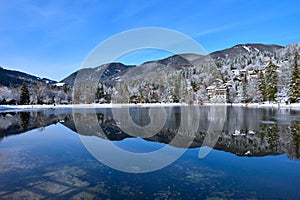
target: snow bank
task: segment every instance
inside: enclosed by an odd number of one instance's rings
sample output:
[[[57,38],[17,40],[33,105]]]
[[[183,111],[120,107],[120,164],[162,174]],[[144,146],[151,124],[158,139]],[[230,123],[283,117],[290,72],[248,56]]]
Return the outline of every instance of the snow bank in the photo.
[[[265,103],[261,104],[257,103],[247,103],[249,104],[241,103],[233,103],[232,106],[237,106],[253,108],[279,108],[277,109],[284,108],[289,108],[287,109],[294,108],[299,108],[300,110],[300,103],[287,104],[283,103],[277,104],[279,103]],[[231,104],[227,104],[225,105],[229,105]]]
[[[188,106],[188,104],[182,103],[155,103],[153,104],[84,104],[62,105],[6,105],[0,106],[0,111],[15,110],[15,109],[20,110],[35,110],[50,109],[71,108],[112,108],[133,107],[165,107],[184,106]],[[242,103],[233,103],[232,106],[242,107],[257,108],[273,108],[282,109],[280,108],[287,109],[300,109],[300,103],[290,104],[289,105],[283,104],[277,104],[267,103],[263,104],[253,103],[246,104]],[[206,103],[202,105],[205,106],[229,106],[232,104],[221,104],[223,103],[216,104],[210,103]],[[196,105],[200,105],[198,104],[193,104]]]

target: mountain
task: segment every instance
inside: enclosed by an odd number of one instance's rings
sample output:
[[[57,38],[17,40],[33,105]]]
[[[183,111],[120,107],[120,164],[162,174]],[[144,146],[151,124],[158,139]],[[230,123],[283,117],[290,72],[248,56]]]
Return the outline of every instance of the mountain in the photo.
[[[42,78],[25,73],[13,70],[8,70],[0,67],[0,105],[5,104],[13,105],[21,102],[20,96],[21,92],[21,87],[22,83],[26,83],[30,95],[29,104],[53,104],[55,103],[59,104],[64,103],[64,104],[72,102],[72,91],[63,85],[57,84],[57,81],[51,80],[46,78]]]
[[[239,44],[227,49],[214,52],[207,55],[201,55],[190,53],[175,55],[159,60],[148,61],[138,66],[131,65],[127,65],[120,63],[109,63],[93,68],[84,68],[74,72],[55,85],[55,81],[44,79],[24,73],[0,68],[0,85],[9,87],[8,89],[0,86],[0,98],[5,99],[18,99],[19,93],[19,86],[24,82],[32,85],[30,93],[35,94],[32,98],[32,102],[46,102],[91,103],[96,102],[107,103],[111,102],[118,103],[138,102],[142,103],[167,102],[198,103],[210,102],[215,103],[234,102],[258,102],[262,101],[259,85],[258,72],[264,72],[271,64],[278,68],[275,72],[278,73],[277,80],[278,91],[276,95],[277,100],[272,98],[272,101],[277,101],[286,102],[288,98],[292,71],[295,61],[295,53],[300,51],[300,44],[296,43],[283,47],[278,45],[256,44]]]
[[[217,59],[229,57],[232,58],[238,56],[236,55],[248,54],[252,52],[262,52],[274,54],[277,51],[284,48],[285,47],[277,45],[271,44],[272,45],[260,44],[239,44],[230,48],[214,52],[213,52],[208,55],[214,59]]]
[[[49,79],[37,77],[26,73],[12,70],[8,70],[1,67],[0,68],[0,84],[6,86],[19,86],[24,82],[28,84],[32,84],[36,85],[37,83],[54,84],[58,82]]]
[[[184,54],[171,56],[167,58],[155,61],[150,61],[146,62],[138,67],[147,67],[151,68],[150,71],[152,70],[157,71],[161,67],[170,67],[176,70],[180,70],[184,68],[189,68],[193,66],[203,62],[209,58],[216,60],[229,57],[231,58],[235,57],[239,55],[248,54],[252,52],[257,52],[269,53],[273,54],[277,51],[284,48],[284,47],[277,45],[253,44],[239,44],[230,48],[210,53],[209,55],[205,56],[194,54]],[[125,65],[121,63],[110,63],[95,68],[81,69],[71,74],[62,80],[60,81],[72,87],[78,72],[83,70],[90,71],[96,71],[103,68],[106,68],[102,75],[101,80],[112,80],[122,76],[129,71],[134,75],[144,71],[139,69],[137,69],[136,66],[130,65]],[[0,84],[7,86],[20,86],[24,82],[30,84],[36,84],[39,82],[51,84],[57,83],[56,81],[27,74],[27,73],[12,70],[8,70],[0,67]],[[138,71],[136,73],[133,71]]]
[[[230,48],[210,53],[210,54],[205,56],[191,53],[176,55],[171,56],[160,60],[148,61],[144,63],[137,67],[135,66],[128,66],[121,63],[112,63],[99,66],[95,68],[91,68],[81,69],[73,73],[60,81],[65,83],[71,87],[73,87],[76,76],[78,71],[83,72],[84,70],[89,73],[98,71],[102,68],[106,68],[102,74],[101,79],[103,81],[110,79],[112,83],[114,78],[116,82],[120,78],[131,78],[136,77],[145,78],[142,76],[149,76],[153,72],[157,72],[167,68],[168,67],[173,70],[180,70],[188,68],[192,68],[196,66],[202,65],[204,63],[215,62],[221,59],[228,58],[232,58],[236,57],[240,55],[244,55],[249,54],[254,52],[258,53],[262,53],[273,54],[277,51],[284,48],[284,47],[277,45],[255,44],[239,44]],[[121,77],[127,73],[126,77]]]
[[[87,68],[81,69],[71,74],[59,82],[64,83],[70,87],[73,87],[74,83],[78,73],[92,73],[100,70],[104,68],[106,70],[102,73],[101,80],[112,80],[117,77],[120,76],[124,75],[129,69],[135,67],[134,65],[125,65],[121,63],[112,63],[108,64],[105,64],[95,68]]]
[[[59,82],[65,83],[67,86],[73,87],[76,77],[78,73],[84,73],[91,74],[99,72],[102,69],[106,69],[101,74],[101,79],[99,76],[99,80],[108,82],[113,85],[121,79],[124,80],[130,80],[143,79],[149,77],[156,77],[157,75],[161,76],[162,72],[173,72],[177,70],[183,70],[194,67],[196,65],[202,64],[207,61],[208,57],[200,55],[194,54],[183,54],[179,55],[175,55],[159,60],[152,61],[148,61],[138,66],[130,65],[125,65],[121,63],[114,63],[106,64],[99,66],[95,68],[84,68],[77,71],[71,74]]]
[[[232,98],[234,102],[238,102],[242,101],[242,84],[233,80],[241,80],[239,74],[235,74],[232,70],[240,70],[257,71],[265,69],[269,62],[283,66],[282,70],[289,74],[291,67],[294,53],[298,47],[297,45],[284,47],[278,45],[256,44],[239,44],[230,48],[214,52],[207,55],[201,55],[190,53],[175,55],[159,60],[148,61],[138,66],[129,66],[119,63],[111,63],[92,68],[81,69],[73,73],[61,81],[71,88],[73,88],[75,80],[77,81],[76,97],[79,103],[92,103],[95,99],[93,95],[97,90],[96,99],[106,98],[104,102],[112,96],[115,101],[119,103],[124,103],[129,101],[138,102],[194,102],[196,98],[202,102],[212,99],[208,96],[206,88],[211,85],[224,83],[229,84],[235,89],[230,93],[235,94]],[[254,79],[250,81],[253,86],[247,86],[251,92],[249,99],[257,102],[259,93],[252,92],[257,89],[257,80]],[[280,77],[281,82],[289,82],[288,77]],[[282,60],[288,59],[288,63],[282,63]],[[215,101],[220,101],[224,102],[224,98]],[[281,93],[286,95],[286,90]],[[220,83],[214,83],[218,79]],[[98,86],[95,85],[99,82]]]

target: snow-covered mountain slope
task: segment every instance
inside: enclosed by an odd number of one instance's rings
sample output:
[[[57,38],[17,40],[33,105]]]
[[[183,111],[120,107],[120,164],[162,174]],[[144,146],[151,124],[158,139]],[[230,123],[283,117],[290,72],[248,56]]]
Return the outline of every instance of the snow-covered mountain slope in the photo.
[[[42,78],[28,74],[23,72],[12,70],[5,69],[1,67],[0,68],[0,84],[6,86],[19,86],[24,82],[30,84],[44,83],[49,84],[54,84],[57,82],[49,79],[43,78]]]
[[[209,54],[212,58],[217,59],[226,58],[230,57],[231,58],[235,57],[239,55],[248,54],[252,52],[261,52],[274,54],[277,51],[284,48],[284,47],[277,45],[255,44],[239,44],[230,48],[214,52],[210,54]]]

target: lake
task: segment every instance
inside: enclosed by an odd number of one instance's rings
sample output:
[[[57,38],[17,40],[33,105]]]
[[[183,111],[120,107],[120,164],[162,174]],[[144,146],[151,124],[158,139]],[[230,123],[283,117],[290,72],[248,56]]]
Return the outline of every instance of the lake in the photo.
[[[13,111],[0,113],[0,199],[300,199],[300,110],[262,108],[264,109],[237,107],[215,106],[183,106],[181,107],[145,107],[81,109],[48,109],[36,111]]]

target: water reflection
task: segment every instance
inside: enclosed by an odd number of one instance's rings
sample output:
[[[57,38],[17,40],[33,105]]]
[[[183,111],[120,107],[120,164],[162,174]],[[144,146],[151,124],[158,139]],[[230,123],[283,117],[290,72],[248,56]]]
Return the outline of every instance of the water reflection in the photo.
[[[28,130],[29,123],[30,119],[30,113],[26,112],[21,112],[20,115],[20,124],[24,132]]]
[[[300,159],[300,111],[290,110],[260,109],[256,109],[229,107],[227,109],[226,119],[221,133],[211,130],[209,125],[214,119],[208,116],[210,107],[200,107],[200,118],[194,122],[190,111],[179,107],[172,107],[166,108],[167,117],[162,129],[156,134],[150,137],[142,138],[145,140],[168,144],[176,147],[183,148],[187,146],[186,142],[190,137],[194,138],[189,148],[201,147],[205,139],[206,143],[209,147],[209,140],[215,140],[217,137],[217,143],[212,146],[215,149],[233,153],[240,156],[258,156],[287,154],[289,158]],[[103,139],[117,141],[133,137],[133,134],[127,133],[122,130],[122,127],[126,127],[126,121],[115,120],[111,109],[96,109],[96,118],[97,124],[93,124],[95,120],[94,109],[80,109],[74,114],[72,110],[47,110],[35,112],[4,113],[0,114],[0,138],[11,135],[22,133],[26,131],[41,127],[45,127],[58,122],[77,133],[89,136],[92,135]],[[133,120],[139,125],[144,126],[150,123],[148,114],[149,108],[130,108],[130,114]],[[199,123],[196,131],[186,125],[183,129],[179,127],[181,121],[187,119],[190,123]],[[83,123],[86,130],[78,131],[74,121],[74,115],[76,118],[76,123]],[[181,139],[171,142],[176,135]],[[183,120],[181,116],[186,116]],[[101,132],[97,129],[101,127]]]
[[[54,124],[64,119],[65,116],[68,116],[64,113],[65,114],[57,114],[52,111],[50,111],[44,110],[46,111],[30,112],[18,112],[0,113],[0,138],[3,138],[7,136],[19,134],[23,133],[27,131],[48,126],[52,124]]]
[[[122,121],[115,119],[110,109],[98,109],[95,116],[94,110],[86,109],[77,110],[74,114],[71,110],[61,109],[45,110],[37,112],[30,112],[0,113],[0,135],[2,139],[0,143],[0,199],[170,199],[299,199],[299,188],[300,182],[299,161],[287,159],[285,155],[260,157],[260,156],[286,154],[291,158],[299,159],[300,131],[299,111],[232,108],[227,108],[226,115],[226,120],[221,133],[212,129],[211,122],[219,123],[218,118],[223,115],[216,111],[213,116],[209,116],[210,107],[201,107],[199,120],[192,120],[193,116],[188,109],[174,108],[166,108],[167,120],[163,127],[158,134],[145,138],[136,138],[131,134],[126,133],[119,127],[126,126],[126,120]],[[76,132],[86,138],[92,135],[94,139],[106,141],[111,140],[122,147],[138,145],[145,150],[173,145],[178,149],[185,146],[185,138],[194,138],[190,147],[180,159],[163,169],[151,173],[139,174],[123,173],[108,167],[94,159],[84,147],[78,137]],[[130,114],[134,121],[141,126],[149,124],[148,108],[131,108]],[[197,155],[199,148],[206,139],[206,144],[211,144],[217,137],[217,143],[212,147],[222,151],[213,151],[204,159],[199,159]],[[178,124],[182,121],[182,115],[196,126],[197,122],[199,127],[195,130],[187,128],[181,130]],[[74,120],[74,116],[87,126],[86,132],[78,131]],[[176,143],[169,144],[176,134],[182,139]],[[101,134],[93,127],[101,127]],[[43,133],[33,129],[42,129],[46,127]],[[26,133],[16,137],[10,135]],[[92,123],[92,119],[96,121],[96,125]]]

